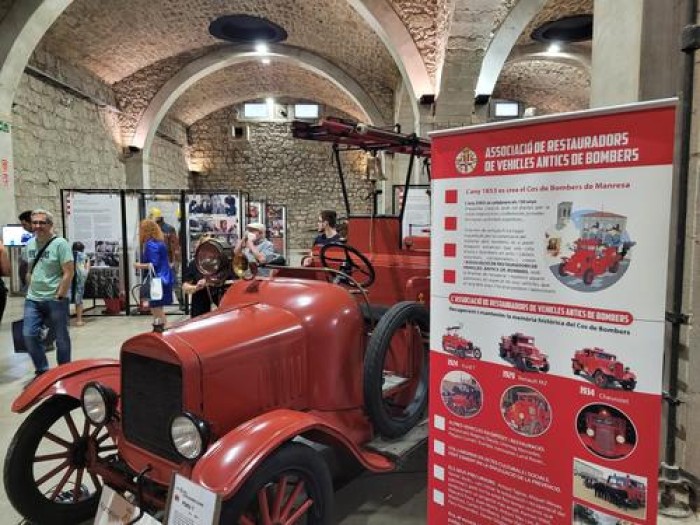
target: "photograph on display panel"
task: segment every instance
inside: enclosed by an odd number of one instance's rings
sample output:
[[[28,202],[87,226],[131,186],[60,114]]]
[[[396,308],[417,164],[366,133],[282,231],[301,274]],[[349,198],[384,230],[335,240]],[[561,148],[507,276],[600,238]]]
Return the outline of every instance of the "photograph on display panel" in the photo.
[[[268,238],[273,244],[276,253],[283,255],[286,259],[287,255],[287,244],[286,221],[286,206],[274,204],[268,204],[266,211],[266,226],[267,230],[266,234]]]
[[[190,255],[193,255],[194,246],[202,235],[208,235],[233,245],[240,239],[240,195],[236,192],[228,192],[226,193],[212,193],[194,194],[186,196],[186,207],[188,211],[188,220],[187,227]]]

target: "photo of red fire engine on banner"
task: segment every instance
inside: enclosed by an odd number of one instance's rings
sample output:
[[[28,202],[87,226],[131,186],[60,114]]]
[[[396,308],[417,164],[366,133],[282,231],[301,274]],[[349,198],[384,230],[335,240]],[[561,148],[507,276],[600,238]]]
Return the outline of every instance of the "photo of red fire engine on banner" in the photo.
[[[670,100],[614,108],[433,132],[431,311],[429,523],[461,524],[576,523],[594,517],[598,522],[652,524],[656,517],[665,303],[671,194],[675,106]]]

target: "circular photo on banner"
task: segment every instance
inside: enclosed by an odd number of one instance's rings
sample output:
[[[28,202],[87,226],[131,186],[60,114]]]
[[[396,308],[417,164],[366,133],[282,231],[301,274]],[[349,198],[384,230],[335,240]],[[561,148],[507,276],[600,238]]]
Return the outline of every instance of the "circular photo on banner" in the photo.
[[[480,385],[473,376],[465,372],[458,370],[447,373],[443,378],[440,387],[442,400],[446,408],[453,414],[459,417],[465,418],[469,418],[473,417],[479,413],[483,405],[483,391]]]
[[[582,292],[594,292],[606,289],[621,279],[627,271],[633,258],[633,248],[636,243],[631,237],[627,229],[628,218],[624,215],[610,211],[587,209],[576,209],[572,201],[558,202],[556,209],[556,222],[544,232],[544,251],[548,267],[557,280],[571,289]]]
[[[631,419],[622,411],[612,406],[605,404],[593,404],[585,407],[579,412],[576,422],[577,432],[581,441],[586,448],[594,454],[605,459],[622,459],[630,455],[636,446],[637,440],[637,431]]]
[[[542,393],[528,386],[513,386],[505,391],[501,399],[501,413],[506,424],[515,432],[524,436],[534,437],[544,434],[550,427],[552,420],[552,413],[551,406]]]

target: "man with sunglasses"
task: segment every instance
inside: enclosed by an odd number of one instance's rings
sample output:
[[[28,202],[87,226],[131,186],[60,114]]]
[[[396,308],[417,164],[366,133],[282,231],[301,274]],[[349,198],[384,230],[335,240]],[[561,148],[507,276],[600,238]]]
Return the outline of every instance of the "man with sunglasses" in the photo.
[[[58,365],[71,362],[71,343],[68,331],[69,311],[69,294],[74,270],[73,255],[69,244],[64,238],[56,236],[53,231],[53,215],[46,210],[33,210],[31,220],[35,236],[27,245],[27,253],[30,266],[28,277],[28,289],[25,303],[23,335],[28,352],[34,364],[36,377],[48,370],[49,366],[44,346],[41,340],[41,330],[45,324],[55,333]]]

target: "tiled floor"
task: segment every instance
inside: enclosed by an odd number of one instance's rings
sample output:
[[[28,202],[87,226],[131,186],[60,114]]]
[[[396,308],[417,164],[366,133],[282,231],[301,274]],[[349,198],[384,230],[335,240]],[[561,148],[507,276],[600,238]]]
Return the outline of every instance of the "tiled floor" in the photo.
[[[426,522],[426,463],[425,450],[421,449],[404,466],[401,472],[382,475],[362,475],[338,490],[336,494],[336,516],[338,525],[362,525],[421,524]],[[31,363],[26,355],[16,355],[12,352],[10,322],[20,318],[23,301],[18,298],[11,298],[0,328],[0,403],[0,451],[6,450],[14,433],[24,416],[13,414],[10,410],[10,404],[24,384],[33,374]],[[116,317],[88,317],[86,326],[71,328],[74,359],[101,357],[117,357],[121,342],[131,335],[150,329],[150,316]],[[22,519],[10,505],[1,486],[0,491],[0,525],[16,525],[22,523]],[[697,518],[682,521],[659,518],[658,524],[700,523]],[[50,354],[50,362],[55,365],[55,354]],[[170,316],[174,320],[180,316]]]

